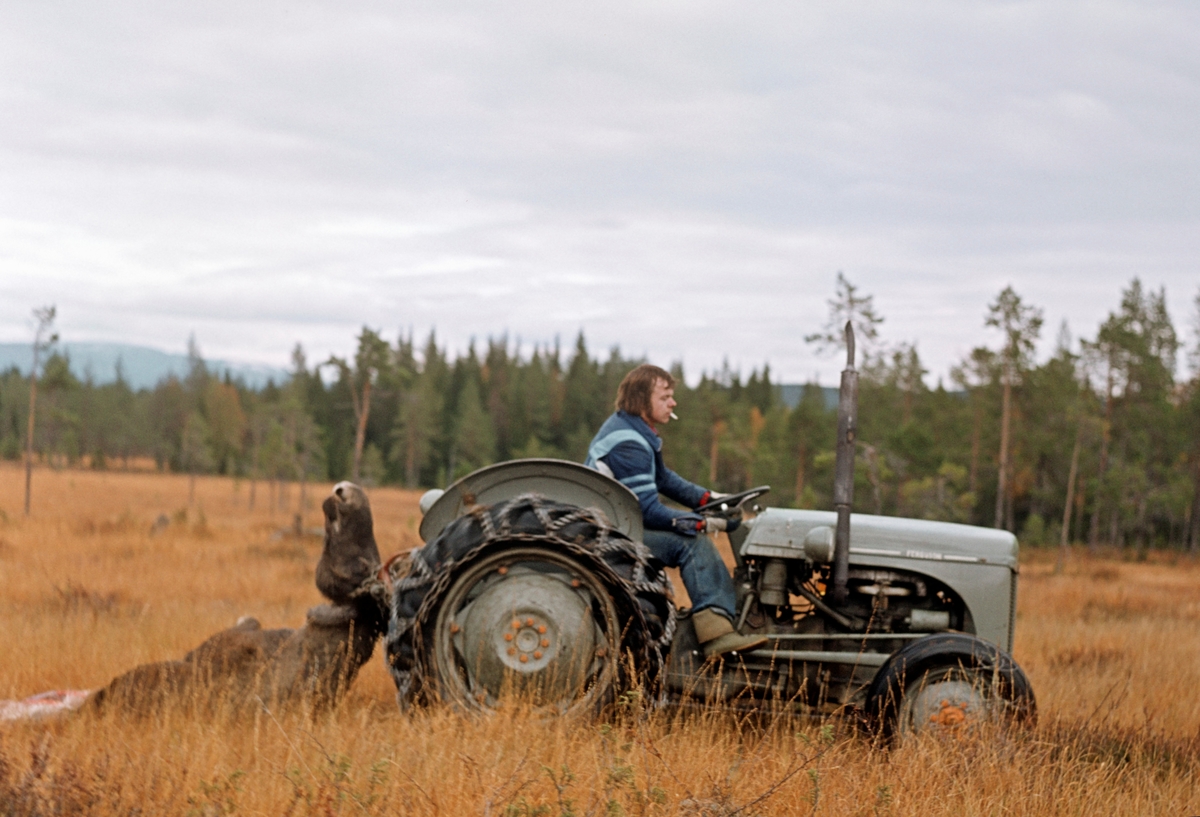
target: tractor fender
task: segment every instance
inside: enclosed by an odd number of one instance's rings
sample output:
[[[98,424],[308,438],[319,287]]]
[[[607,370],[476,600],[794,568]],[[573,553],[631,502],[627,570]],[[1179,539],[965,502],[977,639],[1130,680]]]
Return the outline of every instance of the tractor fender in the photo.
[[[629,488],[608,476],[575,462],[545,458],[530,458],[500,463],[477,470],[459,479],[433,500],[424,514],[419,530],[422,540],[429,543],[454,521],[480,506],[500,506],[518,496],[536,494],[556,502],[598,511],[609,526],[633,541],[642,542],[643,530],[641,510],[636,496]]]

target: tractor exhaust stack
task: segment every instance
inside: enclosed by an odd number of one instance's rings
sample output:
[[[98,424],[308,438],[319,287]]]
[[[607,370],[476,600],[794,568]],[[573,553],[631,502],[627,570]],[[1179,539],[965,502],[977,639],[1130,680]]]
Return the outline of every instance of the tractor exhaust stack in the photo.
[[[828,592],[831,603],[840,604],[846,602],[850,540],[850,520],[854,491],[854,468],[855,462],[858,374],[855,368],[855,339],[852,324],[848,321],[845,328],[847,351],[847,364],[841,375],[838,414],[838,429],[835,470],[834,504],[837,515],[837,521],[831,586]]]

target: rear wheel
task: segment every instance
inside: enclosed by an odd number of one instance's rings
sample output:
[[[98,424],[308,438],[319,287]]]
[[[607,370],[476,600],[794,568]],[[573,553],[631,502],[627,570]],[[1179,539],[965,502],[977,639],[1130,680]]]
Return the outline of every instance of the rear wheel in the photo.
[[[612,529],[599,512],[551,501],[528,493],[493,507],[475,506],[414,554],[405,572],[393,576],[386,647],[388,667],[396,684],[401,708],[420,701],[442,700],[468,710],[491,709],[508,693],[518,693],[549,714],[592,710],[634,685],[655,688],[674,633],[674,609],[668,577],[644,545]]]
[[[552,715],[595,709],[609,699],[615,686],[620,635],[617,611],[605,586],[583,564],[561,553],[537,547],[506,549],[479,560],[462,573],[450,586],[439,609],[426,642],[431,652],[428,663],[440,698],[464,709],[492,708],[510,694],[521,698]]]

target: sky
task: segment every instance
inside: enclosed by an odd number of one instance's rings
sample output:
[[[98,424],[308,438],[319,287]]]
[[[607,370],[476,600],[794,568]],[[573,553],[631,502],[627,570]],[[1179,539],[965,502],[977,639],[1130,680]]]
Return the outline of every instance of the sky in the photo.
[[[436,2],[14,2],[6,3],[0,43],[0,342],[30,338],[33,307],[55,303],[64,339],[134,343],[180,352],[193,334],[205,356],[286,366],[296,342],[315,360],[352,353],[360,327],[437,338],[457,351],[503,334],[524,350],[559,339],[568,349],[582,329],[591,349],[683,364],[690,380],[727,362],[744,372],[768,362],[776,380],[833,384],[842,363],[802,341],[824,324],[838,271],[875,300],[885,342],[915,342],[933,384],[975,346],[1000,342],[983,324],[987,306],[1007,284],[1045,313],[1041,355],[1050,354],[1064,319],[1075,338],[1092,336],[1134,276],[1165,294],[1182,341],[1191,344],[1200,276],[1200,5],[1192,0],[808,2]]]

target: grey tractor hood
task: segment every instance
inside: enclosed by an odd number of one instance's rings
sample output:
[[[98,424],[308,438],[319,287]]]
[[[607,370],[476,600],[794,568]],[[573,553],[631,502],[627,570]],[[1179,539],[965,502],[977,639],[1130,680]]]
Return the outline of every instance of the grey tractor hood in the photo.
[[[1016,570],[1018,547],[1016,537],[1009,532],[954,523],[852,513],[850,531],[850,557],[880,557],[957,563],[999,565]],[[805,554],[805,540],[814,529],[825,527],[832,529],[836,524],[836,512],[769,508],[748,522],[750,531],[742,547],[742,553],[767,557],[796,558]]]

